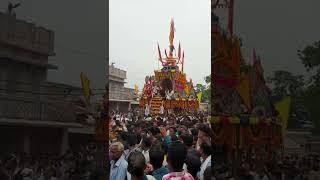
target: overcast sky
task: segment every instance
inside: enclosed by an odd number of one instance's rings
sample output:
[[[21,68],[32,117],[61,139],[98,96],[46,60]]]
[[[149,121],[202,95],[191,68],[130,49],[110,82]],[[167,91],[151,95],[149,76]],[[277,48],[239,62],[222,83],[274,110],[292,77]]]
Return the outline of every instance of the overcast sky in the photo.
[[[203,0],[199,1],[191,0],[134,0],[110,0],[110,34],[110,63],[115,61],[115,66],[123,69],[127,71],[127,87],[133,87],[134,84],[138,84],[140,90],[143,85],[145,75],[154,75],[154,70],[158,68],[158,60],[157,41],[162,51],[169,46],[169,38],[170,17],[174,18],[176,32],[174,42],[177,50],[179,41],[181,41],[181,46],[185,51],[185,63],[184,70],[188,78],[192,79],[194,83],[204,83],[204,77],[210,74],[211,70],[210,63],[211,46],[210,21],[210,15],[211,9],[209,0]]]
[[[47,78],[51,81],[65,83],[73,85],[80,86],[80,78],[79,78],[81,71],[87,74],[92,83],[91,82],[93,88],[104,88],[106,79],[106,70],[108,67],[108,63],[106,59],[108,47],[108,2],[104,0],[84,1],[70,0],[27,0],[21,1],[22,5],[16,9],[17,18],[29,21],[52,30],[55,32],[55,51],[57,55],[50,58],[50,63],[58,66],[58,70],[50,71]],[[0,0],[0,9],[2,12],[6,11],[8,1]],[[15,0],[14,2],[19,2]]]

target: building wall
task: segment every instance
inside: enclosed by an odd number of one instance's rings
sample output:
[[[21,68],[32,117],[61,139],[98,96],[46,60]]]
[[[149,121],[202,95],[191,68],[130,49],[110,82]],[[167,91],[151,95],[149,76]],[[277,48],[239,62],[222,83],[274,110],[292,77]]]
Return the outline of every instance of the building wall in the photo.
[[[10,94],[12,95],[29,96],[27,97],[34,96],[32,97],[37,96],[37,94],[33,94],[30,92],[40,92],[40,84],[41,84],[46,80],[47,76],[47,70],[44,68],[39,67],[24,63],[22,63],[4,58],[0,58],[0,66],[1,72],[0,83],[0,87],[6,90],[2,90],[2,93]]]
[[[30,127],[8,126],[0,126],[0,154],[15,153],[29,153],[33,155],[38,155],[46,153],[53,154],[60,154],[61,148],[62,138],[61,129],[57,128],[38,128]]]
[[[75,108],[73,102],[75,96],[68,95],[70,89],[78,91],[69,93],[79,94],[79,88],[75,88],[71,86],[54,83],[47,83],[47,70],[54,67],[48,63],[48,57],[54,55],[54,32],[31,23],[18,19],[13,15],[8,15],[0,12],[0,143],[0,153],[17,152],[22,151],[33,154],[48,153],[58,154],[64,151],[68,148],[68,133],[67,128],[70,126],[79,125],[75,116]],[[60,126],[53,126],[56,122]],[[51,95],[53,94],[64,94],[62,95]]]
[[[54,54],[54,35],[53,31],[34,25],[36,24],[30,23],[22,20],[16,19],[15,15],[11,15],[5,14],[0,12],[0,43],[3,42],[10,45],[23,49],[44,55],[50,55]],[[32,58],[33,62],[37,62],[44,59]],[[26,56],[21,56],[24,57]]]
[[[126,71],[116,68],[112,65],[110,65],[109,68],[109,100],[110,98],[109,106],[109,110],[112,111],[114,110],[122,112],[126,112],[129,110],[130,106],[130,102],[133,101],[134,95],[134,90],[130,88],[125,88]]]

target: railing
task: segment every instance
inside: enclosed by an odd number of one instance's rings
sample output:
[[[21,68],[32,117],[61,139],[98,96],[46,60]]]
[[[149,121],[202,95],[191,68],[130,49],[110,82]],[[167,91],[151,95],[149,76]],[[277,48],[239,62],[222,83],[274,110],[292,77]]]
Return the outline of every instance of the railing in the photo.
[[[132,100],[134,97],[133,93],[126,91],[109,91],[109,99],[125,100]]]
[[[27,22],[22,20],[16,19],[16,17],[12,15],[5,14],[0,12],[0,41],[19,47],[37,52],[51,55],[54,54],[54,32],[50,30],[35,25],[35,24]]]
[[[32,98],[20,97],[16,97],[5,95],[0,95],[0,118],[18,119],[31,120],[45,121],[68,122],[76,122],[75,109],[74,105],[70,102],[47,100],[43,100]]]

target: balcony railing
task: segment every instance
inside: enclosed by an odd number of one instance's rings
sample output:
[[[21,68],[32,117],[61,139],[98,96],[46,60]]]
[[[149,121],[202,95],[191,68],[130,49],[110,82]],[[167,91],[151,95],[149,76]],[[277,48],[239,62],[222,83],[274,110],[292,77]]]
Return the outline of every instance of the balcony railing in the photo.
[[[110,90],[109,93],[109,99],[125,100],[133,100],[135,97],[133,93],[129,91],[123,90],[125,91],[120,91]]]
[[[73,103],[69,102],[49,100],[44,100],[32,98],[18,97],[14,97],[6,95],[0,95],[0,118],[17,119],[29,120],[42,121],[47,121],[66,122],[70,123],[72,122],[76,122],[75,107]]]

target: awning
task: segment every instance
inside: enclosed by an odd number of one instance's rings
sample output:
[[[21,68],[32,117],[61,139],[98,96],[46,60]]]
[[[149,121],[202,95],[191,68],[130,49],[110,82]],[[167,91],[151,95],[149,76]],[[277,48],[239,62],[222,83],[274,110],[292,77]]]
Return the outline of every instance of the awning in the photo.
[[[63,122],[50,121],[34,120],[17,119],[5,118],[0,118],[0,125],[17,126],[23,126],[42,127],[53,127],[68,128],[72,127],[76,128],[80,128],[84,126],[83,125],[79,123]]]

